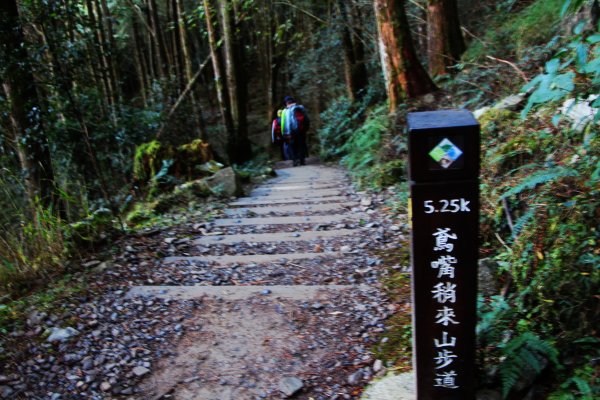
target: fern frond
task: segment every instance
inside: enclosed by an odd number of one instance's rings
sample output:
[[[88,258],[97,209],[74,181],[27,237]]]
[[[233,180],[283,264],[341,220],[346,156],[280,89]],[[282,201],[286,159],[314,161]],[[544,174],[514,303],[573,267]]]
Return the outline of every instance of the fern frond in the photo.
[[[592,389],[588,382],[583,379],[580,377],[576,376],[572,378],[572,380],[581,394],[587,396],[591,396],[593,393]]]
[[[526,190],[535,188],[538,185],[546,183],[560,178],[578,176],[578,172],[574,169],[561,166],[556,167],[545,170],[541,170],[533,173],[525,178],[517,185],[512,188],[502,195],[501,199],[503,199],[520,193]]]
[[[532,332],[526,332],[514,338],[504,345],[502,353],[505,358],[500,367],[500,375],[502,383],[503,398],[506,398],[512,389],[523,375],[522,371],[532,369],[539,375],[546,366],[545,360],[549,360],[558,366],[558,353],[552,344],[542,339]]]
[[[519,234],[525,226],[535,215],[537,208],[535,207],[531,207],[520,217],[514,222],[513,229],[513,236],[515,237],[519,235]]]
[[[505,360],[500,371],[500,375],[502,382],[502,395],[504,399],[507,397],[511,389],[515,386],[522,374],[521,371],[521,365],[513,362],[507,363],[508,360]]]

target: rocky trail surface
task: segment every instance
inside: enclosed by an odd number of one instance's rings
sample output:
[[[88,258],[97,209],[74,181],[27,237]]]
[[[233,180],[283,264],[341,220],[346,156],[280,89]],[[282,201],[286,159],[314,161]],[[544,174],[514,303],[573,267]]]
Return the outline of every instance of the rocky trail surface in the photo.
[[[278,176],[253,190],[248,197],[232,200],[225,209],[214,210],[215,218],[207,220],[205,214],[193,216],[191,222],[169,228],[150,230],[121,240],[110,261],[89,260],[95,274],[88,291],[76,295],[56,311],[33,310],[22,329],[11,332],[0,346],[16,346],[21,357],[9,358],[0,370],[0,398],[79,399],[127,398],[132,399],[233,400],[258,399],[357,399],[367,383],[386,368],[371,353],[372,347],[385,340],[385,320],[407,302],[393,303],[384,295],[379,280],[391,270],[404,267],[382,261],[382,253],[395,251],[404,240],[403,229],[381,211],[387,196],[354,193],[343,170],[319,165],[279,169]]]

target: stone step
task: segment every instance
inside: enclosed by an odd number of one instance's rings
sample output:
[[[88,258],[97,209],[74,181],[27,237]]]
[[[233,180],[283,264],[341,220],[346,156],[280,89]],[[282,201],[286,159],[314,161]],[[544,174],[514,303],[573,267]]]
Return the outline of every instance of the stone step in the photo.
[[[265,205],[288,204],[317,204],[327,202],[346,202],[351,199],[347,196],[314,197],[296,198],[272,198],[264,196],[259,197],[250,197],[240,198],[233,202],[229,203],[229,206],[239,206],[243,207],[248,206]]]
[[[314,184],[310,183],[291,183],[283,182],[285,183],[268,184],[262,185],[254,190],[253,192],[277,192],[295,190],[310,190],[327,189],[344,187],[344,183],[318,183]]]
[[[371,289],[368,285],[315,285],[271,286],[252,286],[135,286],[131,288],[127,294],[128,297],[141,296],[153,297],[166,299],[185,300],[201,298],[206,296],[211,297],[217,297],[226,300],[245,300],[252,297],[259,296],[263,296],[271,298],[285,298],[293,300],[311,300],[322,296],[326,296],[328,292],[344,290],[363,291],[367,291]]]
[[[215,263],[225,266],[228,264],[259,264],[275,262],[281,262],[287,260],[296,260],[322,258],[338,256],[341,253],[335,252],[323,252],[319,253],[298,253],[276,254],[237,255],[208,256],[166,257],[162,262],[167,263],[186,262],[193,263],[196,261],[202,262]]]
[[[283,216],[248,218],[235,218],[217,219],[212,222],[215,226],[239,226],[262,225],[311,224],[322,224],[339,223],[343,221],[355,221],[359,219],[359,214],[337,214],[335,215],[300,216]]]
[[[241,234],[237,235],[206,236],[196,239],[192,243],[195,245],[222,244],[231,244],[243,242],[261,243],[276,242],[307,241],[332,238],[364,233],[364,229],[339,229],[341,230],[289,232],[273,233]]]
[[[284,205],[276,206],[256,207],[234,208],[224,210],[225,214],[232,217],[242,217],[250,213],[258,215],[268,215],[272,213],[278,214],[285,213],[293,214],[298,213],[324,212],[331,211],[339,211],[359,206],[359,203],[355,202],[344,202],[342,203],[330,203],[302,205]]]
[[[289,178],[291,179],[274,178],[262,184],[260,187],[274,187],[280,185],[304,185],[302,186],[311,185],[346,185],[350,183],[347,179],[340,177],[336,177],[332,179],[328,178],[324,178],[314,177],[315,178],[307,179],[302,178],[296,179]]]
[[[326,189],[304,190],[293,190],[281,192],[264,192],[252,193],[250,197],[253,198],[287,199],[302,198],[325,197],[336,196],[342,195],[343,189]]]

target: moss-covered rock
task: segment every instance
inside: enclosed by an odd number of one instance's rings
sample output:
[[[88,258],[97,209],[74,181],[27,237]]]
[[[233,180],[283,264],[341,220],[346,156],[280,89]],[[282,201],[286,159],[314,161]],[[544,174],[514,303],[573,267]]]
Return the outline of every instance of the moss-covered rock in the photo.
[[[242,186],[240,177],[232,167],[228,167],[215,173],[212,177],[205,179],[204,181],[212,193],[219,196],[224,197],[240,196],[242,193]]]
[[[125,220],[128,225],[133,226],[141,224],[150,220],[156,216],[153,211],[155,202],[150,203],[137,203],[132,211],[127,214]]]
[[[172,188],[178,179],[187,180],[196,179],[208,175],[214,171],[207,171],[203,167],[212,160],[212,154],[209,144],[199,139],[180,146],[176,148],[170,145],[161,143],[155,140],[138,146],[135,153],[134,166],[134,179],[139,182],[144,183],[151,183],[155,196],[161,190],[160,184],[165,182],[170,183],[166,189]],[[176,179],[168,179],[168,177],[175,177]]]
[[[83,244],[85,243],[92,244],[100,242],[116,231],[113,224],[113,216],[110,210],[104,208],[100,208],[93,213],[88,217],[80,221],[75,222],[70,225],[72,237],[77,244]]]
[[[141,144],[136,148],[134,162],[134,180],[141,182],[147,182],[159,172],[163,165],[163,160],[173,159],[173,150],[171,146],[161,144],[161,143],[155,140],[150,142]]]
[[[175,172],[176,176],[183,176],[189,179],[195,176],[198,176],[198,173],[203,173],[197,167],[201,166],[213,159],[213,156],[209,144],[200,139],[196,139],[190,143],[185,144],[178,147],[175,152]]]

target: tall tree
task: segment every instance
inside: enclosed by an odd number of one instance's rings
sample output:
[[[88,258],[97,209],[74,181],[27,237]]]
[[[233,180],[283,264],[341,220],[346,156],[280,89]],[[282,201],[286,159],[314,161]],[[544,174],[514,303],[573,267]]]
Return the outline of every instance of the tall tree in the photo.
[[[185,23],[183,18],[184,12],[182,2],[182,0],[175,0],[176,6],[176,14],[178,18],[177,24],[178,28],[182,57],[184,62],[184,66],[186,81],[187,85],[191,84],[193,78],[192,67],[192,61],[188,45],[187,35]],[[192,90],[190,93],[190,100],[196,132],[196,135],[206,141],[206,137],[201,112],[201,108],[196,98],[196,93]]]
[[[231,110],[229,94],[224,77],[223,67],[218,45],[219,40],[216,31],[214,21],[212,14],[212,7],[209,0],[203,0],[204,12],[205,16],[212,64],[217,98],[222,119],[227,136],[227,142],[235,141],[235,129]]]
[[[0,3],[0,68],[3,91],[10,105],[10,112],[6,131],[15,147],[24,176],[26,192],[31,203],[39,199],[44,207],[54,206],[55,181],[48,141],[43,129],[43,118],[34,77],[31,70],[16,0],[5,0]]]
[[[242,72],[243,67],[241,57],[243,50],[240,46],[236,32],[235,17],[233,5],[236,3],[229,0],[218,0],[218,11],[223,43],[223,55],[226,79],[230,102],[232,116],[234,124],[235,140],[229,142],[229,154],[232,161],[238,162],[248,160],[251,156],[251,147],[247,135],[247,111],[246,104],[247,90],[245,78]]]
[[[427,16],[428,28],[428,51],[429,71],[431,75],[442,75],[447,73],[447,67],[455,64],[465,50],[465,45],[461,31],[456,0],[428,0]]]
[[[353,2],[350,2],[351,11],[347,10],[348,5],[346,1],[338,0],[336,5],[340,16],[340,26],[343,47],[344,51],[344,68],[347,92],[350,99],[354,101],[358,99],[362,92],[368,86],[368,76],[365,61],[365,53],[361,34],[363,30],[359,11]]]
[[[414,47],[406,15],[404,0],[374,0],[374,8],[378,32],[379,47],[390,106],[390,111],[395,111],[401,99],[406,97],[411,98],[434,91],[436,87],[418,59]]]

